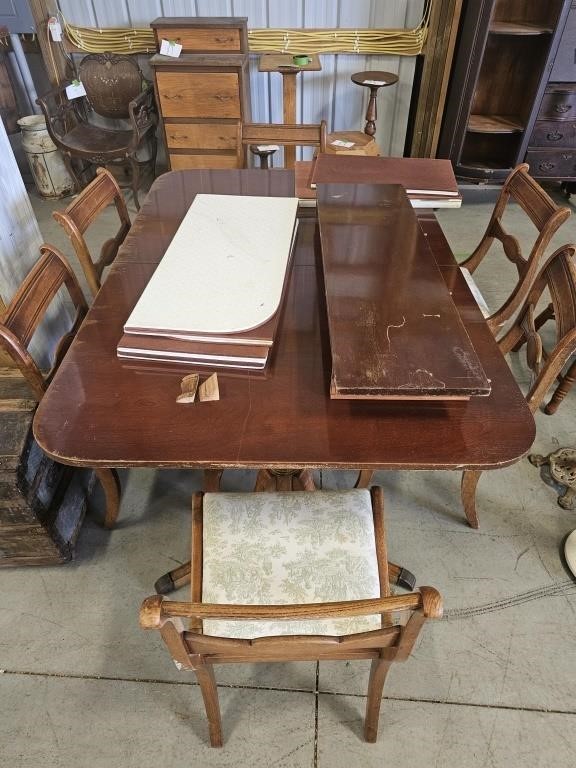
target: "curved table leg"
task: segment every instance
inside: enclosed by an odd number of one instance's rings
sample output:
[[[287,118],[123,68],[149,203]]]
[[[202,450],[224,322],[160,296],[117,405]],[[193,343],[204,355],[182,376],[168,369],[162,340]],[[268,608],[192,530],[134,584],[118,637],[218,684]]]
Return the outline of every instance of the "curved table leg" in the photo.
[[[121,487],[119,477],[116,470],[107,468],[96,468],[95,473],[104,491],[106,503],[106,508],[104,524],[106,528],[111,528],[115,525],[118,515],[120,503]]]
[[[471,527],[477,529],[479,528],[479,523],[476,511],[476,488],[482,472],[477,470],[466,470],[462,473],[461,486],[461,496],[465,514],[468,522]]]

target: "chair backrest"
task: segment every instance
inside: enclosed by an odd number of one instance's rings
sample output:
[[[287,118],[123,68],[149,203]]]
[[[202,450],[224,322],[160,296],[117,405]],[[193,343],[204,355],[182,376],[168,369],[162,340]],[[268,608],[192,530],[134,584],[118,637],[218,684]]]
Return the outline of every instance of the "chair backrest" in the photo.
[[[576,351],[576,264],[574,260],[576,245],[565,245],[554,252],[546,262],[537,276],[522,307],[510,329],[498,343],[503,354],[526,343],[527,362],[534,375],[534,379],[527,396],[527,401],[533,413],[539,408],[549,388],[560,374],[565,364]],[[553,349],[545,354],[542,340],[538,332],[540,324],[535,310],[546,288],[550,294],[552,311],[543,313],[548,317],[554,316],[556,327],[556,343]]]
[[[45,244],[40,249],[41,257],[26,277],[4,313],[0,327],[0,345],[12,358],[27,380],[39,401],[69,346],[87,311],[87,305],[79,285],[64,256],[57,249]],[[42,372],[28,351],[28,345],[56,294],[65,285],[76,310],[76,316],[70,331],[62,337],[58,345],[52,366],[47,373]]]
[[[125,119],[129,117],[128,104],[141,93],[146,82],[135,58],[111,53],[95,53],[84,57],[78,66],[78,73],[91,106],[96,113],[104,117]]]
[[[91,292],[94,296],[100,288],[102,272],[115,258],[119,248],[129,231],[131,224],[125,201],[121,189],[110,172],[102,168],[97,168],[96,178],[89,184],[83,190],[64,211],[53,211],[53,217],[64,229],[70,239],[83,270]],[[114,202],[120,221],[120,227],[113,237],[104,242],[98,260],[93,260],[84,236],[85,232],[106,207]]]
[[[258,123],[238,123],[238,167],[245,167],[245,154],[244,147],[251,145],[264,145],[275,144],[283,146],[317,146],[319,152],[325,152],[327,130],[325,121],[323,120],[318,124],[280,124]]]
[[[536,276],[546,249],[552,237],[564,221],[568,219],[571,213],[569,208],[558,206],[534,179],[529,174],[529,166],[524,163],[512,170],[505,182],[484,235],[475,251],[460,265],[472,272],[478,267],[495,240],[500,241],[505,255],[516,267],[519,277],[517,284],[507,300],[487,321],[494,332],[511,318],[523,303]],[[523,254],[518,240],[505,229],[502,221],[509,201],[515,201],[529,218],[539,232],[529,253]]]

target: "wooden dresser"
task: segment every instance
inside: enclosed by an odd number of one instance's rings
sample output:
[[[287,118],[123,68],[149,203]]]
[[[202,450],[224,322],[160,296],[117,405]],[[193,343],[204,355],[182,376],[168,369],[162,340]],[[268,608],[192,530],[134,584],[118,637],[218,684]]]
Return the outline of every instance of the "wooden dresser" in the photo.
[[[530,139],[526,160],[530,165],[530,173],[537,178],[558,179],[568,181],[576,181],[576,59],[575,55],[576,35],[576,2],[573,1],[562,34],[545,92],[539,107],[536,121]]]
[[[156,97],[162,121],[170,170],[194,168],[234,168],[238,166],[238,126],[240,121],[250,122],[250,104],[246,18],[216,18],[171,17],[157,19],[152,23],[159,49],[162,39],[172,40],[183,45],[181,56],[177,58],[156,54],[149,60],[154,73]]]

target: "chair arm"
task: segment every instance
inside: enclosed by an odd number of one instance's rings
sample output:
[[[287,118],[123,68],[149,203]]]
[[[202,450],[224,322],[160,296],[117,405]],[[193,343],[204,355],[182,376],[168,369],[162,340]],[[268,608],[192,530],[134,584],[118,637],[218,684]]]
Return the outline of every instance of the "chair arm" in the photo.
[[[129,117],[132,125],[133,133],[133,137],[131,143],[131,148],[134,152],[138,147],[142,139],[148,131],[155,128],[157,121],[157,111],[154,96],[154,92],[152,87],[148,86],[134,99],[129,103],[128,107]]]
[[[66,88],[73,81],[67,81],[62,85],[52,89],[36,99],[36,103],[40,106],[46,120],[47,128],[52,139],[57,144],[71,128],[71,119],[76,123],[86,120],[85,107],[85,98],[69,100],[66,94]]]
[[[404,610],[416,610],[421,609],[427,618],[439,618],[442,614],[442,600],[440,594],[432,587],[422,587],[421,591],[399,596],[327,603],[294,604],[282,605],[240,605],[176,602],[167,600],[163,595],[155,595],[145,600],[140,610],[140,625],[146,629],[159,628],[168,620],[175,617],[186,618],[244,620],[276,620],[319,619],[368,615],[378,613],[386,613]]]

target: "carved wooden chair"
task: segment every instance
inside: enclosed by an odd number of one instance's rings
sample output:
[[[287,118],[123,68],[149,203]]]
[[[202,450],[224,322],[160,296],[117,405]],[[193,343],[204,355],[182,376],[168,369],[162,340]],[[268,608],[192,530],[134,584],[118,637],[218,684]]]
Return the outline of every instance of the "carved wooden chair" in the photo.
[[[554,252],[546,262],[537,277],[521,309],[509,330],[498,342],[503,355],[526,344],[527,363],[534,375],[526,400],[532,412],[536,411],[544,399],[549,388],[561,374],[564,367],[576,350],[576,264],[574,260],[576,245],[566,245]],[[546,288],[551,295],[553,311],[556,322],[556,343],[550,352],[545,351],[538,329],[537,305]],[[475,498],[476,487],[482,471],[468,470],[463,472],[461,488],[462,499],[467,520],[473,528],[478,528]]]
[[[317,147],[319,152],[325,152],[327,130],[325,120],[317,124],[277,124],[255,123],[239,123],[237,144],[238,152],[238,168],[246,167],[246,159],[245,146],[254,146],[253,153],[267,157],[270,155],[270,150],[263,149],[271,145],[288,146],[310,146]],[[268,168],[268,163],[261,162],[261,168]]]
[[[529,174],[529,165],[521,164],[510,173],[505,182],[484,235],[474,251],[460,266],[492,332],[496,335],[503,324],[510,320],[522,305],[538,272],[545,251],[552,237],[561,225],[570,215],[570,208],[558,206]],[[500,241],[505,255],[515,266],[518,272],[518,281],[508,298],[500,308],[493,312],[488,307],[472,275],[482,262],[495,240]],[[505,230],[502,220],[510,199],[517,202],[538,230],[538,235],[528,255],[523,255],[517,239]]]
[[[116,256],[119,248],[129,231],[131,224],[124,198],[119,186],[110,172],[102,168],[97,168],[96,177],[76,198],[65,210],[52,212],[54,219],[63,227],[73,246],[92,294],[96,295],[100,287],[103,269],[110,265]],[[105,208],[114,203],[120,220],[120,227],[114,237],[107,240],[102,246],[98,260],[94,262],[83,234]]]
[[[87,305],[79,285],[64,256],[57,249],[45,244],[41,248],[41,257],[26,277],[4,313],[0,325],[0,346],[14,361],[29,384],[37,399],[41,399],[76,333],[87,311]],[[29,352],[28,347],[36,329],[40,324],[53,299],[62,287],[67,290],[76,311],[76,315],[71,329],[60,341],[56,349],[52,366],[47,373],[41,370]],[[120,485],[117,473],[113,469],[97,468],[95,472],[103,488],[106,498],[106,507],[105,527],[112,527],[116,521],[119,505]]]
[[[370,742],[376,741],[383,685],[391,662],[407,660],[425,620],[442,616],[442,600],[437,590],[424,586],[417,592],[391,598],[386,550],[382,489],[366,490],[239,494],[231,493],[195,494],[193,501],[191,602],[173,602],[159,595],[147,598],[141,607],[140,622],[144,629],[159,629],[177,668],[195,671],[202,692],[212,746],[222,746],[221,719],[213,665],[221,663],[338,659],[372,659],[363,736]],[[190,620],[188,629],[181,622],[184,617]]]
[[[95,164],[121,163],[131,165],[131,182],[136,208],[139,209],[138,192],[141,164],[148,164],[154,173],[157,143],[155,132],[158,118],[152,86],[143,76],[135,58],[111,53],[87,55],[80,63],[77,74],[86,91],[86,96],[69,100],[66,95],[66,88],[70,82],[54,89],[37,100],[45,116],[50,136],[62,153],[68,169],[75,181],[77,192],[82,188],[81,177]],[[129,127],[115,129],[97,124],[94,115],[109,119],[129,121]],[[149,144],[150,158],[143,163],[138,160],[137,153]],[[72,162],[73,157],[83,165],[77,174]]]

